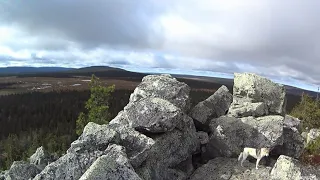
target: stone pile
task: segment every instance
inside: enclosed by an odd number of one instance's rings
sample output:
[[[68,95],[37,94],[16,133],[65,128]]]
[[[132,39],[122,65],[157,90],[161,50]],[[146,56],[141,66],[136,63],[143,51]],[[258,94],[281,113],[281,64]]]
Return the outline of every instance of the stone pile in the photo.
[[[149,180],[173,180],[230,179],[308,179],[319,178],[314,169],[307,168],[300,164],[296,159],[302,152],[305,141],[298,131],[300,122],[296,118],[285,115],[285,91],[284,87],[262,77],[253,74],[246,73],[242,74],[235,74],[233,94],[224,86],[217,90],[214,94],[204,101],[199,103],[193,108],[190,104],[190,87],[169,75],[150,75],[143,78],[141,82],[130,96],[130,100],[126,107],[107,125],[99,125],[91,122],[86,125],[81,136],[74,142],[63,156],[56,160],[51,159],[42,147],[37,150],[35,154],[30,157],[29,162],[14,162],[10,169],[0,174],[0,179],[32,179],[36,180],[73,179],[87,180],[110,179]],[[255,148],[268,147],[272,149],[273,154],[281,157],[274,159],[276,165],[260,165],[260,169],[256,170],[254,163],[244,162],[245,167],[241,167],[236,158],[244,147],[250,147]]]

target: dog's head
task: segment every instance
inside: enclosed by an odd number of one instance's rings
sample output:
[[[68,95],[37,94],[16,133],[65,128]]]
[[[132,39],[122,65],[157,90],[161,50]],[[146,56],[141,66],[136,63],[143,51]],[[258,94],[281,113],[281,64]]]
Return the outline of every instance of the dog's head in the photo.
[[[270,150],[270,148],[261,148],[261,156],[269,156]]]

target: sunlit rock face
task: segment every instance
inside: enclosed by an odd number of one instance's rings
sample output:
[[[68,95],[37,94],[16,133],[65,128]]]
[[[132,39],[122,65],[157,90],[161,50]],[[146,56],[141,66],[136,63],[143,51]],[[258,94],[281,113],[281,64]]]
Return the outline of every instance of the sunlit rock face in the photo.
[[[286,95],[284,86],[279,84],[275,83],[268,79],[251,73],[235,73],[234,79],[233,94],[233,101],[231,105],[229,110],[229,114],[235,117],[244,117],[251,116],[258,117],[266,115],[285,115],[285,110],[286,102],[285,95]]]

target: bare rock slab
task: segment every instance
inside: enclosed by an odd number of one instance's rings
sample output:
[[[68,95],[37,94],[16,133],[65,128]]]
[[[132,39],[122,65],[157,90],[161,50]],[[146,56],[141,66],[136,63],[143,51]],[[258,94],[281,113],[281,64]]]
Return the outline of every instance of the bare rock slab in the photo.
[[[142,180],[135,171],[131,164],[130,163],[125,151],[125,147],[113,144],[110,144],[108,148],[106,150],[106,155],[104,155],[98,158],[90,167],[81,177],[80,180],[102,180],[100,179],[109,180]]]
[[[281,155],[278,159],[271,172],[271,179],[274,180],[316,180],[320,178],[319,174],[320,170],[312,170],[307,167],[303,166],[299,161],[293,158],[287,156]]]
[[[190,91],[190,87],[186,84],[182,82],[180,82],[175,78],[170,75],[166,74],[162,74],[164,75],[149,75],[144,77],[141,82],[130,96],[130,102],[134,102],[138,101],[143,98],[150,97],[155,97],[163,99],[168,101],[172,103],[181,109],[186,112],[190,109],[190,99],[189,95]]]
[[[284,86],[273,82],[270,80],[252,73],[235,73],[234,76],[233,97],[233,101],[230,107],[229,112],[232,116],[237,117],[253,116],[257,117],[267,115],[280,115],[284,116],[285,112],[286,101],[285,96],[285,90]]]
[[[226,86],[221,86],[215,93],[205,100],[199,103],[191,110],[190,115],[194,120],[203,125],[205,125],[206,124],[208,120],[222,116],[226,114],[232,102],[232,94],[231,94]]]

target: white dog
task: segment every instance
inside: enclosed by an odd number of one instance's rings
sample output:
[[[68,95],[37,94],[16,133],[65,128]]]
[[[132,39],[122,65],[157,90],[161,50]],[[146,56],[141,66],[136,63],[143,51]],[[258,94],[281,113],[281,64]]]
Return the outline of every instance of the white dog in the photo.
[[[256,165],[256,169],[258,169],[259,163],[262,158],[266,156],[269,156],[270,149],[268,148],[260,148],[262,149],[251,148],[245,147],[243,150],[243,152],[241,152],[238,158],[238,160],[239,162],[242,157],[241,164],[242,168],[243,167],[243,163],[249,155],[255,158],[256,160],[257,158]]]

